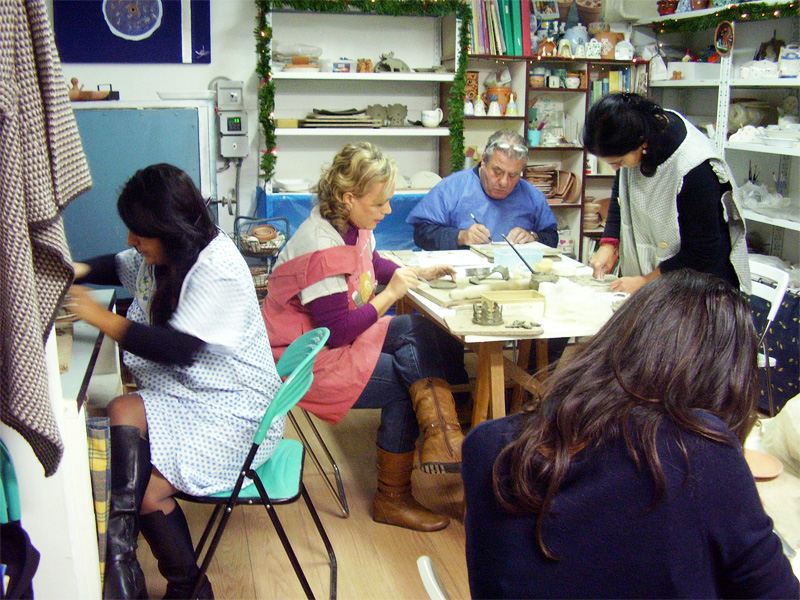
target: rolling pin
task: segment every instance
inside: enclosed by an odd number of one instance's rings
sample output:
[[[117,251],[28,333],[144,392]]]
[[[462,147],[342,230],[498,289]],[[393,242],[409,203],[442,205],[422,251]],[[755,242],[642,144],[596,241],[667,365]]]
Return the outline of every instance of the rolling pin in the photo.
[[[501,280],[494,282],[475,285],[471,285],[463,289],[456,289],[451,291],[449,295],[452,300],[456,300],[475,299],[480,298],[482,294],[489,291],[506,290],[517,290],[530,289],[530,283],[528,279],[515,279],[511,280]]]

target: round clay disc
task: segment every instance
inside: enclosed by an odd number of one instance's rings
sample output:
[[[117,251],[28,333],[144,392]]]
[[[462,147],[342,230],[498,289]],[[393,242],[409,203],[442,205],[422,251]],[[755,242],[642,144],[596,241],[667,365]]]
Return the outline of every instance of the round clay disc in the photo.
[[[456,288],[457,284],[450,279],[437,279],[429,282],[430,287],[436,289],[452,289]]]

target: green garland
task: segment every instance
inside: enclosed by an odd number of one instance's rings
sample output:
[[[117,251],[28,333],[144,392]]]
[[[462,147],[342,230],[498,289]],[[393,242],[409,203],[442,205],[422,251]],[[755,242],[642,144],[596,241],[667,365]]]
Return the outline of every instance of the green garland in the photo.
[[[268,16],[273,9],[286,8],[303,12],[337,13],[358,12],[388,16],[413,16],[442,17],[455,14],[460,20],[458,44],[460,49],[456,70],[447,103],[450,127],[451,167],[453,171],[462,169],[465,161],[464,150],[463,115],[466,80],[467,56],[469,49],[469,25],[471,18],[471,7],[462,0],[255,0],[257,11],[255,34],[257,59],[256,71],[259,76],[259,119],[264,137],[265,148],[261,161],[262,176],[268,181],[274,175],[277,158],[277,144],[274,119],[274,103],[275,87],[271,71],[271,50],[272,30],[268,23]]]
[[[738,22],[749,21],[766,20],[784,17],[796,16],[800,14],[800,2],[794,1],[778,4],[769,4],[761,2],[746,2],[739,4],[731,4],[720,7],[713,13],[700,16],[678,19],[667,17],[663,20],[651,23],[650,27],[657,33],[696,32],[716,28],[721,21],[734,21]]]

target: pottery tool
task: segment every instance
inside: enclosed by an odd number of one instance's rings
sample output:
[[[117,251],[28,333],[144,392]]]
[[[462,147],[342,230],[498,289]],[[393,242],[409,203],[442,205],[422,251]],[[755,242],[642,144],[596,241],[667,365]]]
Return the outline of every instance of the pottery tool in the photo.
[[[476,224],[481,225],[481,224],[477,219],[473,213],[470,213],[470,216]],[[491,237],[489,237],[489,241],[491,242]]]
[[[525,258],[522,255],[516,248],[514,244],[510,242],[506,236],[502,234],[503,239],[507,242],[512,249],[522,261],[532,274],[536,271],[529,265]]]

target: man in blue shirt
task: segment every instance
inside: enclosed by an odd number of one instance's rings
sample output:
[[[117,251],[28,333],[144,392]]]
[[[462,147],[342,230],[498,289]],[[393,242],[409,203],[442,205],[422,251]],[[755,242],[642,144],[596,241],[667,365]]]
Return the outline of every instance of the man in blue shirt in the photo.
[[[489,137],[479,167],[454,173],[438,183],[417,205],[408,216],[407,222],[413,226],[415,244],[425,250],[445,250],[502,240],[503,233],[513,243],[541,242],[552,247],[557,246],[558,238],[556,220],[543,194],[533,185],[521,178],[527,161],[528,151],[524,138],[510,130],[500,130]]]

